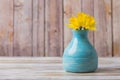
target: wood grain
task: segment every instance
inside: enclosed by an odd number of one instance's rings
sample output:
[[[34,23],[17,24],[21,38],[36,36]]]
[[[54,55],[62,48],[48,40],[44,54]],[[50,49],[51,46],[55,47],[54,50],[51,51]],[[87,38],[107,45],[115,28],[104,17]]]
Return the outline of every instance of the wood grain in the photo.
[[[62,29],[63,25],[62,18],[63,18],[62,11],[62,0],[46,0],[45,5],[46,5],[45,8],[45,56],[58,56],[62,55],[63,49],[63,29],[62,31],[63,27]]]
[[[119,28],[120,30],[119,24],[120,26],[120,13],[119,15],[120,11],[119,13],[120,9],[120,1],[118,1],[112,0],[113,6],[112,11],[113,9],[113,55],[116,56],[120,56],[120,35],[119,32],[120,34]]]
[[[45,12],[44,14],[45,10],[44,12],[45,9],[44,0],[34,0],[33,3],[33,56],[44,56],[45,54],[44,55],[45,51],[45,33],[44,35],[45,31],[44,21],[45,17],[44,19],[45,15],[44,17]]]
[[[33,4],[32,8],[33,12],[32,10],[33,17],[33,21],[32,25],[33,29],[33,43],[32,41],[33,45],[33,54],[34,52],[33,56],[39,56],[38,53],[38,23],[39,25],[38,20],[39,18],[38,17],[39,13],[38,15],[38,10],[39,0],[35,0],[31,3]]]
[[[38,26],[39,26],[38,29],[38,55],[41,56],[45,56],[45,0],[39,0],[38,9],[38,15],[39,13],[38,18],[39,16],[38,23],[39,23]]]
[[[13,56],[13,1],[11,0],[0,0],[0,56]]]
[[[27,1],[25,0],[14,0],[14,56],[32,56],[32,0]]]
[[[78,12],[81,12],[81,0],[75,0],[77,1],[71,0],[64,0],[64,44],[64,48],[67,46],[71,39],[72,38],[72,34],[71,29],[67,28],[65,25],[66,24],[68,23],[70,17],[74,16],[72,15],[77,15]]]
[[[1,57],[0,60],[0,79],[4,80],[8,79],[15,80],[47,80],[79,80],[83,79],[92,80],[105,80],[103,79],[112,80],[119,80],[120,78],[120,67],[119,69],[120,63],[119,58],[99,58],[99,66],[96,72],[90,73],[72,73],[66,72],[63,70],[62,59],[63,58],[57,57],[40,57],[28,58],[24,57],[20,58],[16,57],[17,58],[7,57]]]
[[[28,0],[30,1],[24,0],[0,0],[0,52],[0,56],[62,56],[64,48],[67,46],[70,41],[72,37],[72,33],[70,29],[65,26],[64,25],[68,23],[68,19],[72,16],[77,14],[79,12],[84,12],[91,15],[96,17],[95,18],[97,23],[97,31],[93,32],[90,31],[89,36],[89,38],[91,42],[95,47],[100,57],[101,56],[107,57],[110,56],[120,56],[120,43],[119,38],[120,40],[119,29],[120,16],[119,11],[120,1],[118,0]]]
[[[89,15],[94,16],[94,0],[82,0],[82,12],[89,14]],[[94,32],[93,31],[89,31],[89,36],[88,34],[89,39],[93,46],[94,44]]]
[[[111,0],[94,0],[94,14],[97,24],[97,31],[95,31],[94,38],[95,48],[96,48],[99,55],[100,56],[112,56],[112,27],[111,22],[112,24],[111,17]]]

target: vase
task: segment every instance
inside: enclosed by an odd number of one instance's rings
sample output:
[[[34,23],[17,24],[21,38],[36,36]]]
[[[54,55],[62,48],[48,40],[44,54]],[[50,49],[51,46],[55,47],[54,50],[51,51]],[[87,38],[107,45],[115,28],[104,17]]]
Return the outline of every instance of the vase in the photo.
[[[73,35],[72,39],[66,48],[65,48],[63,56],[63,67],[65,71],[70,72],[92,72],[96,71],[96,70],[98,66],[98,57],[95,49],[91,44],[88,39],[88,35],[87,37],[89,31],[87,30],[72,30]]]

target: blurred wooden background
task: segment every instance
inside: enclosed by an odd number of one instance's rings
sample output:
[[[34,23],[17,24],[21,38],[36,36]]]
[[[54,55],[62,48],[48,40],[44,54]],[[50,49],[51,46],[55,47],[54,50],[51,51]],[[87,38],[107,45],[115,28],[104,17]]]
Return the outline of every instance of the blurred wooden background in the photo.
[[[76,15],[77,12],[84,12],[94,16],[97,22],[97,31],[89,33],[89,37],[91,42],[95,47],[96,48],[99,55],[100,56],[110,57],[113,56],[120,56],[120,0],[0,0],[0,56],[62,56],[64,48],[65,48],[71,39],[72,34],[70,29],[64,27],[64,24],[68,22],[69,17],[73,16],[71,15]]]

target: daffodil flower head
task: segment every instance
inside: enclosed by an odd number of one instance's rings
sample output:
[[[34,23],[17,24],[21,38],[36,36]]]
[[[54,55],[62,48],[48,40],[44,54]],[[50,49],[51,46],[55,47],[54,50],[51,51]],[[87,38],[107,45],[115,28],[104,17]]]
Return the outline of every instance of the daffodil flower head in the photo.
[[[66,24],[66,26],[75,30],[96,30],[95,23],[96,25],[94,17],[91,16],[84,13],[78,13],[77,16],[71,17],[69,20],[69,24]]]

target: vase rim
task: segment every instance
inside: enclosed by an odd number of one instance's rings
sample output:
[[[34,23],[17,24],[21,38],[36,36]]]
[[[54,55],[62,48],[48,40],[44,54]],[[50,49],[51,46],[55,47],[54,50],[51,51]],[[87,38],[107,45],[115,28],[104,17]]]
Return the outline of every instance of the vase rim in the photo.
[[[72,32],[88,32],[90,30],[72,30]]]

